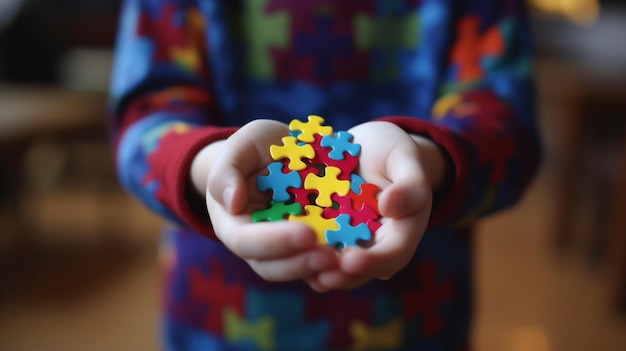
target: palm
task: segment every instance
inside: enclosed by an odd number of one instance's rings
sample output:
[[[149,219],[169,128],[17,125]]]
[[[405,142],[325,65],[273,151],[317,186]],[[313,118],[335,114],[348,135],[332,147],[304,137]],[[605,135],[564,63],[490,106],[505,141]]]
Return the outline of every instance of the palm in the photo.
[[[209,177],[210,191],[214,198],[222,199],[223,184],[227,183],[231,184],[235,183],[235,192],[233,196],[231,206],[227,206],[232,214],[247,212],[255,208],[263,207],[268,201],[268,195],[258,191],[256,184],[256,177],[262,173],[269,163],[273,162],[268,151],[271,145],[277,144],[287,132],[287,126],[279,122],[268,120],[257,120],[243,127],[224,144],[224,151],[220,156]]]
[[[325,290],[335,288],[352,288],[363,284],[376,277],[392,275],[405,266],[413,255],[426,227],[430,213],[431,203],[430,187],[421,168],[419,150],[413,139],[405,132],[396,126],[386,122],[369,122],[348,130],[354,137],[354,142],[362,146],[359,173],[367,182],[375,184],[382,189],[379,198],[379,207],[382,217],[382,225],[375,234],[373,244],[366,249],[347,250],[342,256],[339,268],[321,273],[317,276],[308,279],[309,284],[318,290]]]
[[[253,223],[250,214],[254,209],[265,208],[270,198],[270,194],[258,192],[256,179],[272,161],[268,151],[270,146],[280,143],[282,137],[288,133],[288,127],[280,122],[265,120],[257,120],[246,125],[224,142],[220,149],[220,153],[211,166],[211,170],[208,178],[207,207],[216,235],[232,252],[248,262],[254,271],[267,280],[276,281],[284,281],[305,278],[337,264],[336,254],[332,248],[319,246],[314,232],[304,224],[284,221],[274,222]]]

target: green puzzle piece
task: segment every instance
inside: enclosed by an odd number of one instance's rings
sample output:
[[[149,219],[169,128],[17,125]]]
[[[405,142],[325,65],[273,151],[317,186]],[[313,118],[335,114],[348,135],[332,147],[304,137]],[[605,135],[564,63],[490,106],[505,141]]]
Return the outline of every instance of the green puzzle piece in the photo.
[[[287,204],[283,202],[272,201],[270,208],[259,210],[253,211],[252,216],[252,222],[269,221],[276,221],[285,220],[287,215],[300,215],[303,209],[301,205],[296,202],[291,204]]]

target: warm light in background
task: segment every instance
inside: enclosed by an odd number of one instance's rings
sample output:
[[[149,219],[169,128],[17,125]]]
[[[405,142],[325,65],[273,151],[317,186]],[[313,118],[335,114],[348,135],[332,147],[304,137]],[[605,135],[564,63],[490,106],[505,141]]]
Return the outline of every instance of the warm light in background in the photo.
[[[528,325],[530,326],[525,326],[514,332],[511,338],[508,350],[515,351],[552,351],[553,349],[545,332],[539,326]]]
[[[600,4],[599,0],[528,0],[530,6],[537,11],[552,16],[562,17],[578,25],[591,25],[597,20],[600,10]]]

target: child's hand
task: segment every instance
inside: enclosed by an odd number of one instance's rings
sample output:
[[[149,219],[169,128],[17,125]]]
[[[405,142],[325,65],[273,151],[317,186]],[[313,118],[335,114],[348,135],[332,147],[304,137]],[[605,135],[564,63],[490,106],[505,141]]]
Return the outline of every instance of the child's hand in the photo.
[[[378,206],[382,216],[382,225],[374,235],[374,243],[366,249],[350,247],[341,253],[339,265],[307,279],[310,286],[317,291],[325,291],[333,289],[345,289],[357,287],[375,278],[392,276],[404,267],[413,256],[427,226],[431,210],[433,189],[430,183],[439,181],[430,178],[442,177],[444,170],[426,170],[430,165],[424,162],[434,161],[432,166],[442,168],[445,162],[440,150],[429,140],[418,137],[412,137],[394,124],[383,122],[370,122],[355,127],[348,131],[354,136],[354,142],[362,146],[360,157],[360,174],[367,182],[377,184],[381,189]]]
[[[196,160],[204,159],[205,162],[195,162],[192,166],[192,177],[198,190],[206,189],[206,203],[216,235],[232,252],[241,257],[263,278],[270,281],[283,281],[304,279],[337,265],[338,256],[334,249],[328,246],[318,245],[315,233],[306,224],[285,221],[253,223],[250,218],[252,210],[266,207],[269,196],[258,191],[255,178],[273,161],[268,153],[271,145],[280,144],[281,138],[289,134],[287,126],[279,122],[267,120],[256,120],[244,126],[227,140],[212,144],[200,153]],[[209,174],[206,186],[202,184],[202,174],[206,177],[206,167],[210,167]]]

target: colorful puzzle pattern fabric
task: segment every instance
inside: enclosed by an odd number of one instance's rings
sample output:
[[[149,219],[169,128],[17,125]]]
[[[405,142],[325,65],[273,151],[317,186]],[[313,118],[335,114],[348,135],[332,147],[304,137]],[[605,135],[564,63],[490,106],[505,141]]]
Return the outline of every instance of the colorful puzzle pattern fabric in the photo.
[[[473,237],[464,225],[515,203],[537,168],[539,152],[532,84],[532,43],[522,0],[478,0],[456,1],[426,0],[129,0],[123,2],[111,90],[109,124],[112,128],[118,174],[125,188],[154,211],[176,225],[167,225],[163,250],[165,323],[164,350],[363,350],[398,349],[419,351],[468,349],[472,317]],[[413,261],[388,281],[374,281],[356,290],[317,294],[301,282],[271,283],[260,279],[245,262],[215,240],[203,202],[189,192],[189,162],[203,145],[229,137],[237,128],[263,115],[286,123],[311,111],[326,117],[326,123],[339,131],[384,116],[406,116],[401,118],[384,118],[411,133],[430,136],[450,154],[456,173],[450,197],[440,199]],[[276,203],[291,214],[304,212],[301,204],[316,193],[301,186],[286,192],[299,201]],[[321,217],[340,216],[338,207],[323,209]],[[358,193],[360,179],[352,172],[351,191]],[[358,160],[353,156],[335,163]],[[298,170],[319,175],[314,169]]]
[[[361,148],[359,144],[353,143],[353,136],[347,131],[334,132],[332,127],[324,125],[324,118],[311,114],[306,122],[295,119],[289,125],[291,135],[282,138],[282,145],[271,145],[270,154],[275,161],[266,167],[270,174],[257,176],[257,184],[259,191],[272,191],[272,198],[268,208],[254,211],[252,217],[253,222],[286,220],[306,223],[316,232],[319,244],[327,244],[342,250],[347,246],[358,246],[372,240],[374,234],[381,225],[376,196],[379,191],[377,186],[367,182],[355,172]]]

